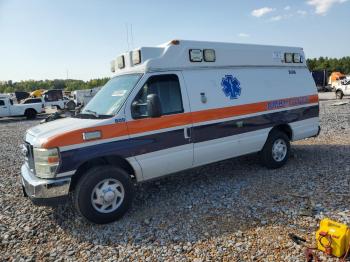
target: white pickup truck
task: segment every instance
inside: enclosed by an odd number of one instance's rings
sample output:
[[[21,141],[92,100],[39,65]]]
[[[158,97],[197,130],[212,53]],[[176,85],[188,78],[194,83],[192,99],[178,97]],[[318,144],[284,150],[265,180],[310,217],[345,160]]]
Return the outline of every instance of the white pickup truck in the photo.
[[[344,95],[345,96],[350,96],[350,80],[344,80],[340,82],[340,84],[335,87],[336,98],[338,99],[342,99]]]
[[[11,98],[6,96],[0,96],[0,117],[22,116],[24,116],[28,119],[35,119],[37,114],[45,112],[44,104],[42,103],[17,104],[14,104]]]

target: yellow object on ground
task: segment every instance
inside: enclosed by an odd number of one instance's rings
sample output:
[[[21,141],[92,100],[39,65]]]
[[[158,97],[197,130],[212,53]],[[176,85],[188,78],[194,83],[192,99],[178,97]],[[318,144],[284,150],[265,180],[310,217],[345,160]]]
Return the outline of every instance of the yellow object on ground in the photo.
[[[320,223],[320,227],[316,234],[317,248],[322,251],[328,254],[328,255],[332,255],[338,257],[343,257],[349,247],[350,239],[350,230],[347,225],[336,222],[329,219],[323,219]]]

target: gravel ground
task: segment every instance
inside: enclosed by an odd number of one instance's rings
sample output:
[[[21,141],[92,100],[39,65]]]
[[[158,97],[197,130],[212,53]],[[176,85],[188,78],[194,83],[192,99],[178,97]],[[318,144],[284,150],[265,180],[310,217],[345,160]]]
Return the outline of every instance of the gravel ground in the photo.
[[[39,207],[33,206],[29,200],[22,197],[18,174],[22,163],[19,147],[26,129],[38,123],[38,121],[0,120],[0,150],[1,154],[0,171],[0,260],[33,261],[31,260],[59,261],[63,260],[154,261],[304,261],[304,247],[294,244],[288,237],[288,233],[293,233],[306,238],[311,246],[320,219],[326,217],[350,224],[349,194],[350,174],[350,103],[339,106],[331,106],[335,101],[321,101],[321,121],[322,131],[319,137],[293,142],[291,159],[285,167],[277,170],[268,170],[260,166],[256,155],[252,155],[220,162],[192,170],[154,182],[138,185],[136,198],[130,212],[119,221],[111,224],[98,226],[89,224],[79,217],[69,205],[56,208]],[[324,261],[338,261],[325,257],[321,255]]]

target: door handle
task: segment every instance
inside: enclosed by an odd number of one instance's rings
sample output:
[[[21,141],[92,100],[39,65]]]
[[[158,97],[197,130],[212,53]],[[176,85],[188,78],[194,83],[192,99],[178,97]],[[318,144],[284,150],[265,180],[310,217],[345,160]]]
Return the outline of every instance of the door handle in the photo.
[[[191,128],[189,127],[185,127],[184,130],[184,135],[185,139],[190,139],[191,137]]]

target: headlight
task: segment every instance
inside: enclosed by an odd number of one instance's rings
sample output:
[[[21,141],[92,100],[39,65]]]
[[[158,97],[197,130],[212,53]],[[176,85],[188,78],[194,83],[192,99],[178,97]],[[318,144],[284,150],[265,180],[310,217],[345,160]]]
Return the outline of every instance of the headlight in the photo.
[[[54,178],[57,168],[59,164],[59,154],[58,149],[54,148],[52,149],[34,148],[33,153],[34,151],[34,157],[35,171],[37,176],[41,178]]]

